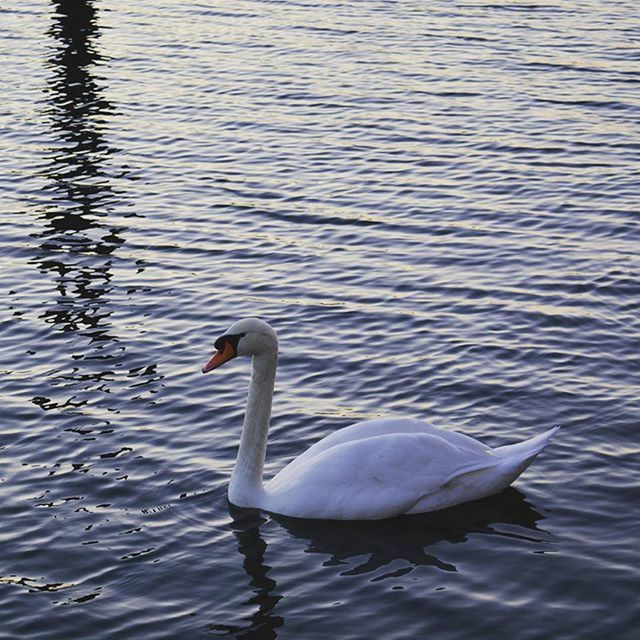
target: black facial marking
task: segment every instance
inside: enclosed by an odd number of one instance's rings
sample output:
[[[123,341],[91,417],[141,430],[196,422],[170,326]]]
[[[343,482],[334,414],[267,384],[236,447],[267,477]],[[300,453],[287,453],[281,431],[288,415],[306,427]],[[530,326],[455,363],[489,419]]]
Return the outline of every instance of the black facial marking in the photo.
[[[237,351],[238,341],[247,334],[243,332],[238,334],[226,334],[218,338],[214,343],[214,347],[217,351],[222,352],[226,343],[230,342],[235,352]]]

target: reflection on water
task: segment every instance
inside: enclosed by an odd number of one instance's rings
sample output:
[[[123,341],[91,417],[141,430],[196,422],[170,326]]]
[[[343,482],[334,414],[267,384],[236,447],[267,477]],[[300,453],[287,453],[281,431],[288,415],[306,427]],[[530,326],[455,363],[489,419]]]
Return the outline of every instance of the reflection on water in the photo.
[[[552,3],[304,3],[288,2],[200,3],[79,0],[8,0],[2,3],[3,105],[0,114],[4,193],[10,204],[0,229],[5,282],[0,348],[4,380],[0,444],[0,518],[3,522],[0,591],[3,638],[112,638],[286,637],[393,638],[461,637],[577,638],[585,626],[597,638],[631,638],[637,625],[637,536],[634,525],[638,398],[637,227],[637,63],[629,39],[633,3],[590,0],[561,11]],[[270,468],[276,470],[327,433],[353,421],[381,415],[414,415],[498,445],[522,440],[553,420],[567,429],[517,484],[546,520],[515,491],[458,510],[379,523],[311,523],[251,513],[230,516],[221,492],[236,456],[246,370],[232,367],[221,384],[198,374],[213,330],[247,314],[274,319],[287,346],[278,380],[278,403],[269,445]]]
[[[238,543],[238,550],[243,558],[243,567],[247,574],[253,594],[247,600],[246,605],[257,606],[248,623],[247,628],[221,624],[215,624],[210,626],[211,631],[231,633],[236,638],[245,640],[258,639],[270,640],[277,637],[276,629],[284,624],[283,618],[271,613],[282,596],[274,595],[277,586],[275,581],[267,575],[271,567],[265,563],[265,557],[267,550],[267,546],[260,534],[260,526],[267,521],[258,511],[242,509],[229,505],[232,518],[231,526]]]
[[[97,42],[100,36],[97,10],[91,0],[64,1],[56,0],[53,4],[52,24],[48,34],[56,41],[47,65],[52,73],[48,78],[47,115],[57,143],[50,149],[48,163],[43,170],[49,181],[49,189],[53,197],[41,214],[47,226],[34,236],[42,239],[41,250],[36,262],[42,273],[52,278],[58,298],[42,314],[46,321],[65,331],[77,331],[90,338],[90,343],[110,340],[112,329],[108,324],[109,311],[102,308],[112,287],[111,253],[123,242],[123,228],[108,225],[108,211],[116,198],[106,165],[107,157],[115,151],[107,142],[104,134],[105,122],[114,112],[113,105],[104,96],[94,69],[104,60],[97,50]]]
[[[446,571],[457,571],[456,567],[424,551],[440,542],[460,543],[466,541],[471,534],[515,535],[498,532],[496,527],[502,524],[513,525],[536,532],[535,536],[517,535],[521,539],[540,542],[540,531],[535,523],[543,517],[525,499],[521,492],[511,487],[499,495],[439,512],[409,516],[373,522],[347,521],[343,522],[302,520],[280,516],[273,517],[294,536],[308,540],[307,552],[331,555],[330,563],[336,565],[345,564],[348,559],[364,554],[370,556],[363,564],[345,571],[343,575],[367,574],[381,569],[397,560],[407,561],[407,573],[417,566],[428,565]]]
[[[433,551],[438,542],[465,543],[473,533],[510,537],[533,543],[548,542],[548,534],[538,527],[538,522],[544,518],[525,498],[523,492],[511,487],[498,495],[435,513],[407,516],[381,521],[350,521],[306,520],[270,514],[270,517],[292,536],[306,542],[306,553],[330,556],[329,560],[323,560],[323,566],[348,567],[338,575],[345,576],[379,573],[370,580],[374,582],[409,574],[418,566],[430,566],[446,572],[457,572],[456,566],[437,557]],[[284,618],[273,614],[273,609],[282,598],[278,593],[278,585],[268,574],[272,567],[265,562],[269,550],[259,528],[269,521],[258,511],[238,508],[230,504],[231,524],[252,592],[245,604],[255,607],[247,627],[243,629],[228,625],[211,625],[211,630],[233,634],[238,638],[277,638],[276,629],[284,624]],[[387,573],[379,574],[385,567],[395,565],[399,559],[407,564],[401,569],[395,567]],[[354,567],[351,559],[367,555],[365,562]]]

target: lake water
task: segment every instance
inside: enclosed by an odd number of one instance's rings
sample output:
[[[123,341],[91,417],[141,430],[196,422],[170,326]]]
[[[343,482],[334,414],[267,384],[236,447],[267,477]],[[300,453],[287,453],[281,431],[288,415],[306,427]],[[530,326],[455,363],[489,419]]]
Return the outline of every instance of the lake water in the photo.
[[[123,2],[5,0],[0,11],[1,294],[0,551],[0,638],[21,638],[462,639],[632,639],[640,626],[639,487],[640,361],[640,14],[636,0],[354,1]],[[313,522],[230,508],[225,494],[240,434],[250,363],[240,360],[204,377],[200,372],[216,339],[232,321],[251,314],[265,318],[280,332],[281,355],[267,463],[269,476],[316,440],[356,420],[392,414],[420,417],[498,446],[521,440],[559,423],[564,427],[532,467],[507,492],[450,510],[374,523]]]

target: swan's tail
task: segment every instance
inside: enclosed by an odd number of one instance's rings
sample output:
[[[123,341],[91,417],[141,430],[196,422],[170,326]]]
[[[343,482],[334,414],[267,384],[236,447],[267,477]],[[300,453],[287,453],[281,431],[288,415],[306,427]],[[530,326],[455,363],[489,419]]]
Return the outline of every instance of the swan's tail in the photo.
[[[504,458],[504,462],[500,464],[507,470],[513,472],[514,478],[524,471],[535,458],[545,447],[549,441],[560,428],[560,424],[539,435],[519,443],[504,446],[494,449],[495,453]]]

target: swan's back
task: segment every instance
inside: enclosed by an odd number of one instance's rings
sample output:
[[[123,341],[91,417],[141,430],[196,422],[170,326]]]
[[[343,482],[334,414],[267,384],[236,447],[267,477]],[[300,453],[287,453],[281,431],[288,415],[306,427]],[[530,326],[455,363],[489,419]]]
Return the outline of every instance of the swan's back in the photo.
[[[306,463],[312,458],[324,451],[338,445],[365,439],[381,435],[422,434],[437,436],[471,455],[476,454],[493,454],[492,449],[471,437],[452,431],[448,431],[437,428],[422,420],[400,417],[390,417],[370,420],[359,422],[336,431],[317,442],[290,463],[287,468],[296,466],[300,463]]]

